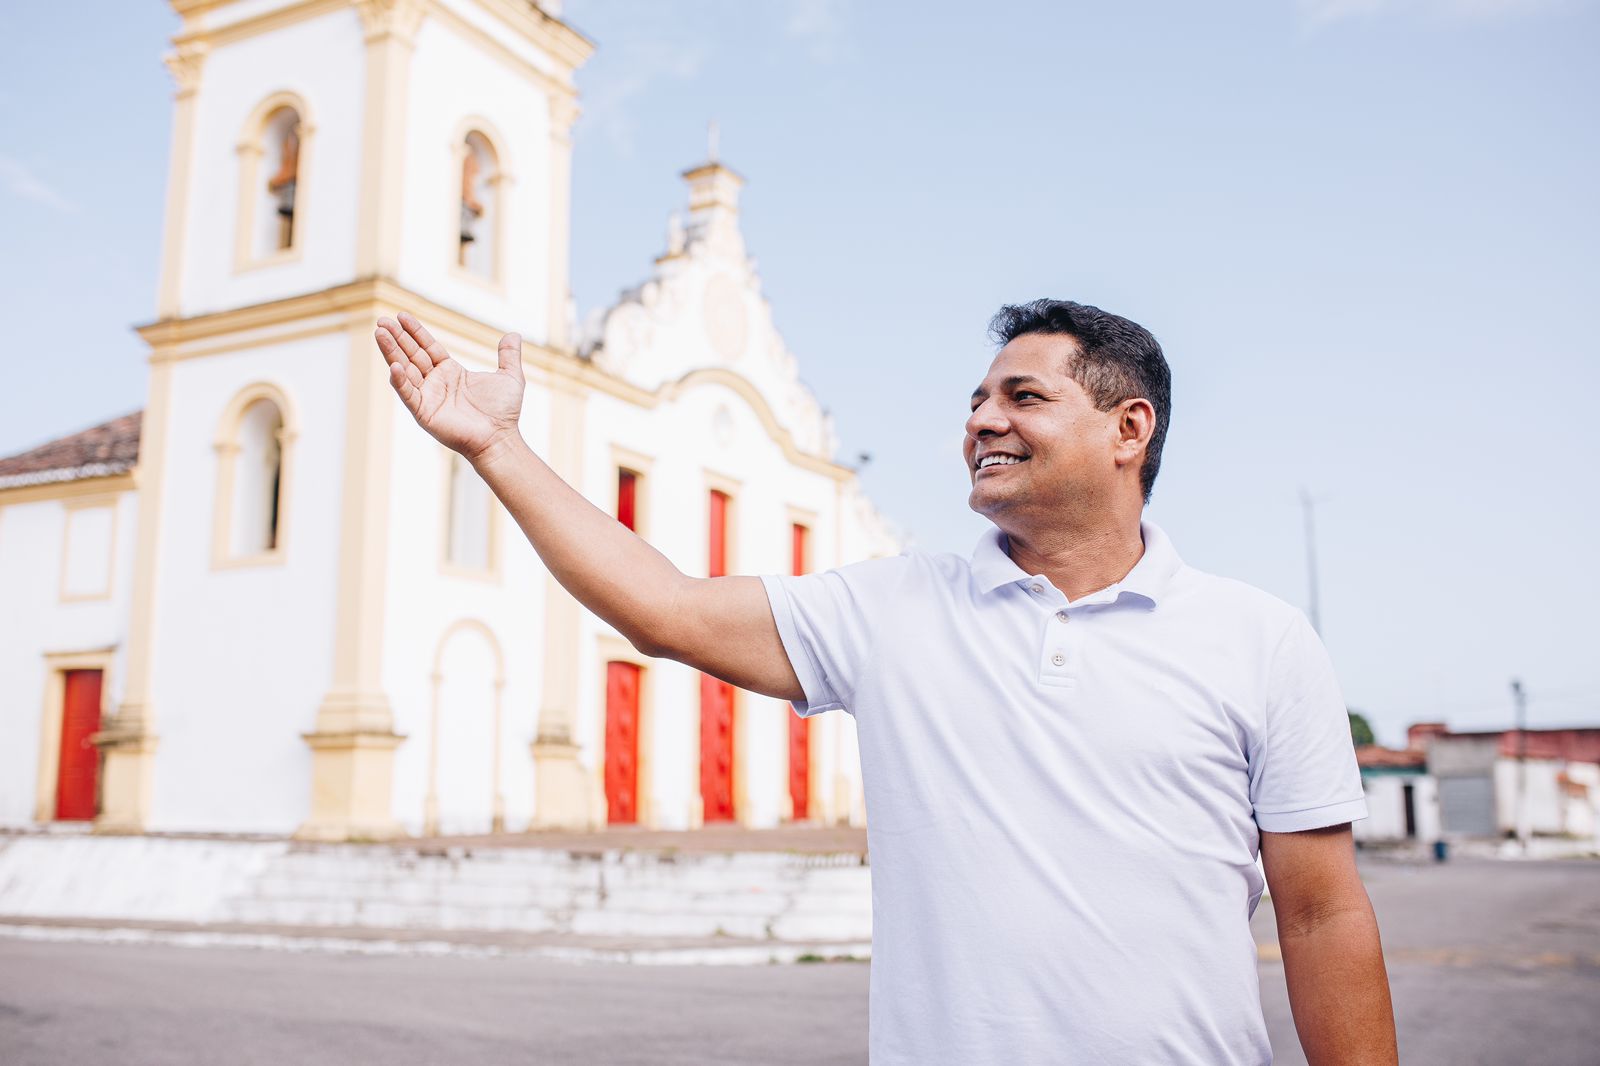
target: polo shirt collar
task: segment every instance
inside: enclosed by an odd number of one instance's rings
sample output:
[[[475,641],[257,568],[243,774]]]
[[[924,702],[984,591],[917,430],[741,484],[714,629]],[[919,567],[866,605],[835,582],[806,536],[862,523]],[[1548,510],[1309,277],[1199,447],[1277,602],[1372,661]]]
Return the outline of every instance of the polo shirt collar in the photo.
[[[1162,528],[1148,520],[1141,520],[1140,530],[1145,552],[1122,581],[1084,597],[1076,603],[1111,603],[1124,593],[1142,597],[1154,605],[1158,602],[1183,564]],[[981,593],[987,594],[1008,583],[1029,584],[1036,579],[1022,570],[1007,554],[1008,540],[998,527],[991,526],[981,537],[972,555],[971,571]]]

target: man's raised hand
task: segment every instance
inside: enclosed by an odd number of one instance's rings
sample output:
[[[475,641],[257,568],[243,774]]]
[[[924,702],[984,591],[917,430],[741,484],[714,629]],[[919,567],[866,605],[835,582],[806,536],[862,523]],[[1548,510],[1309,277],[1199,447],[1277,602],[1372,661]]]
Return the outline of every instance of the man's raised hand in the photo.
[[[389,364],[389,382],[420,426],[441,443],[474,461],[502,440],[515,439],[525,384],[521,361],[521,337],[513,332],[500,340],[496,372],[470,372],[457,362],[415,317],[402,311],[395,319],[379,318],[375,335],[379,350]]]

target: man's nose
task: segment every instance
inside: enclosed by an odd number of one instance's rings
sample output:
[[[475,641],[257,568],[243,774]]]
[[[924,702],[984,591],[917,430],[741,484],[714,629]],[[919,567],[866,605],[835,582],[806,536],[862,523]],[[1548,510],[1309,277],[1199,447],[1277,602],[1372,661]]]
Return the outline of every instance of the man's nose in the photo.
[[[973,410],[966,423],[966,431],[969,436],[979,438],[986,432],[993,434],[1003,434],[1008,428],[1008,424],[1000,410],[999,405],[987,400]]]

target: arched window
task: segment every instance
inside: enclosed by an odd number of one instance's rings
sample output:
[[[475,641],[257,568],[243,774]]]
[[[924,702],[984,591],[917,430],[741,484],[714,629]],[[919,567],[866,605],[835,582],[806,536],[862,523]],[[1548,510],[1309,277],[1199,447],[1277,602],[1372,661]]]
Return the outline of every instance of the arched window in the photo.
[[[293,245],[300,142],[300,115],[292,107],[283,107],[272,113],[267,119],[265,131],[266,170],[269,175],[264,184],[266,199],[263,212],[262,250],[266,252],[290,249]]]
[[[457,453],[450,451],[448,471],[448,501],[446,531],[445,562],[449,568],[481,575],[492,570],[494,563],[493,497],[486,484],[467,461]]]
[[[288,423],[286,402],[276,387],[257,383],[238,394],[225,412],[215,446],[219,458],[213,554],[216,566],[276,561],[284,555],[290,457],[294,435]]]
[[[247,120],[239,141],[240,179],[236,267],[240,269],[295,256],[303,245],[305,229],[305,182],[312,129],[302,99],[291,93],[277,93],[260,103]]]
[[[282,463],[281,434],[283,423],[281,413],[273,401],[262,399],[251,404],[241,419],[235,486],[232,554],[237,556],[259,554],[274,550],[278,542]]]
[[[503,175],[498,154],[488,136],[474,128],[464,135],[459,149],[459,224],[457,238],[457,263],[470,273],[486,280],[497,280],[499,276],[498,262],[502,207],[500,192]]]

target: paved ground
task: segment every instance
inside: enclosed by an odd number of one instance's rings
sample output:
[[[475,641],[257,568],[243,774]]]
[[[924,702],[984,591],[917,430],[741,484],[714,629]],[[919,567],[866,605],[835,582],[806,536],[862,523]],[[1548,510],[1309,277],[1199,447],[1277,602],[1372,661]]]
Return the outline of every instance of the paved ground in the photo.
[[[1402,1063],[1408,1066],[1600,1066],[1600,863],[1589,859],[1530,863],[1459,860],[1442,865],[1362,863],[1362,875],[1378,916],[1396,1013]],[[1282,968],[1267,947],[1261,967],[1262,999],[1278,1066],[1300,1066],[1306,1062],[1294,1033]],[[1261,905],[1252,923],[1258,943],[1275,946],[1276,936],[1269,903]]]
[[[30,942],[0,938],[0,1064],[74,1066],[113,1061],[140,1066],[293,1063],[315,1066],[382,1061],[387,1066],[442,1063],[785,1064],[861,1063],[864,1059],[867,965],[846,963],[740,968],[571,965],[524,958],[428,958]],[[1600,862],[1499,863],[1460,860],[1440,867],[1367,862],[1362,867],[1382,925],[1406,1066],[1600,1065],[1595,1023],[1600,996]],[[1290,1017],[1269,906],[1263,905],[1253,924],[1263,948],[1263,1001],[1279,1064],[1303,1064]]]

